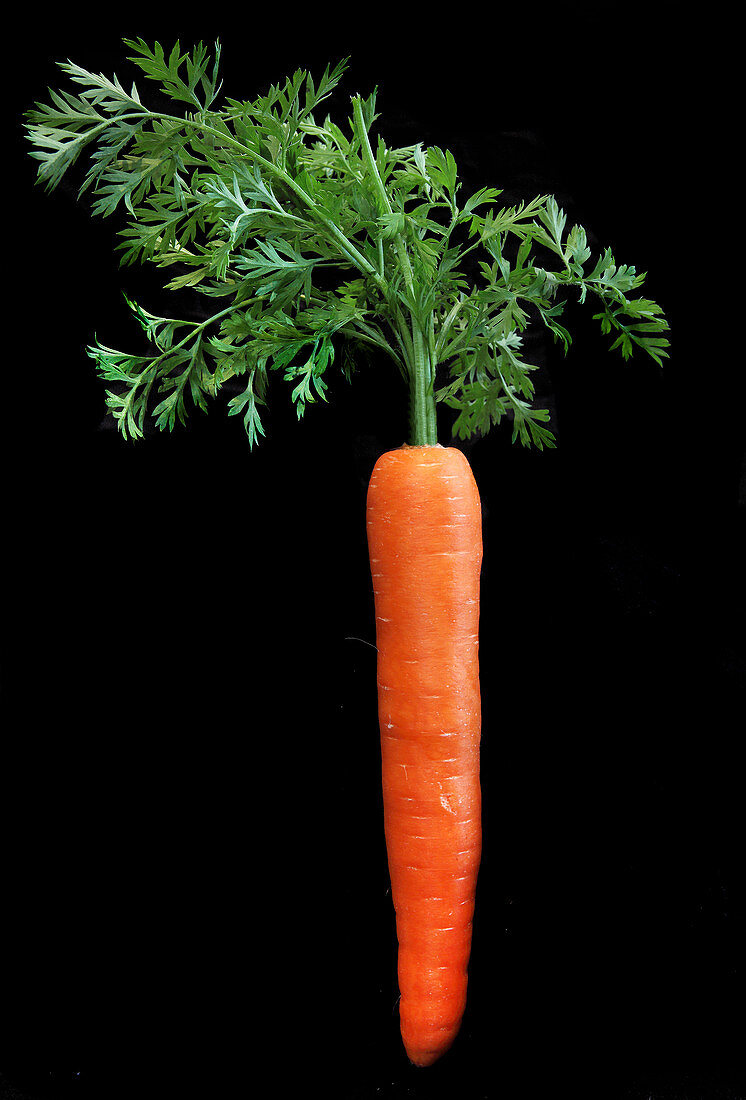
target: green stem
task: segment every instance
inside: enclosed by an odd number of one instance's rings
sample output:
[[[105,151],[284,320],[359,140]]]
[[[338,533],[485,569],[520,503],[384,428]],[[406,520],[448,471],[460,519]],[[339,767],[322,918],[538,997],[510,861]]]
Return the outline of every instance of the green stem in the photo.
[[[434,391],[434,387],[437,364],[435,349],[434,314],[430,314],[427,336],[427,347],[429,359],[429,394],[427,410],[428,416],[428,432],[434,443],[437,443],[437,409]]]
[[[434,367],[426,339],[414,310],[410,309],[412,334],[412,357],[410,373],[410,444],[415,445],[433,445],[437,443],[436,411],[433,384]],[[392,207],[374,157],[364,119],[361,98],[357,95],[353,100],[353,112],[355,128],[360,141],[363,160],[373,183],[380,213],[392,214]],[[398,232],[394,238],[393,245],[411,300],[415,299],[413,272],[403,237]]]
[[[437,445],[437,434],[435,400],[433,391],[431,363],[429,352],[418,325],[414,321],[413,326],[414,358],[413,370],[410,381],[410,444],[415,445]]]
[[[459,311],[466,300],[465,296],[461,295],[458,300],[451,309],[441,325],[440,330],[435,346],[435,353],[439,357],[445,346],[445,339]]]

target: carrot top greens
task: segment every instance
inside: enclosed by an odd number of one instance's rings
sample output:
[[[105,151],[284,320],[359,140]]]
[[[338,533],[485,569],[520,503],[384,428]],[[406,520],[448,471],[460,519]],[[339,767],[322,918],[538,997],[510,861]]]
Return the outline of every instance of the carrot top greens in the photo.
[[[454,433],[462,439],[511,417],[514,442],[553,447],[547,411],[533,407],[532,365],[522,358],[522,333],[537,317],[567,350],[572,337],[560,322],[566,290],[595,301],[602,327],[626,359],[639,347],[660,364],[668,351],[668,324],[656,302],[631,295],[646,279],[630,265],[618,265],[609,249],[593,259],[582,226],[566,227],[566,216],[550,194],[507,208],[496,203],[502,191],[486,186],[462,202],[455,158],[437,146],[392,148],[371,133],[376,119],[376,94],[350,97],[352,113],[344,127],[317,113],[347,68],[347,58],[315,80],[301,69],[252,102],[220,97],[218,43],[211,57],[202,43],[189,53],[126,39],[134,64],[159,86],[158,100],[174,112],[145,106],[137,89],[63,61],[59,67],[81,91],[50,91],[50,102],[28,111],[26,127],[41,180],[53,189],[85,150],[91,159],[79,192],[92,191],[94,214],[126,213],[118,247],[123,265],[143,260],[176,271],[167,288],[189,287],[215,301],[207,319],[194,321],[156,315],[127,299],[154,348],[151,355],[131,355],[97,343],[87,350],[108,384],[107,402],[125,437],[142,437],[146,414],[163,430],[185,420],[190,402],[204,410],[226,381],[239,376],[244,389],[229,400],[229,413],[242,417],[252,447],[264,433],[261,417],[267,398],[269,371],[279,371],[290,385],[299,418],[316,399],[326,400],[328,373],[338,356],[346,377],[353,370],[355,344],[379,349],[393,358],[410,390],[411,443],[437,443],[436,402],[456,410]],[[475,286],[459,265],[478,249],[481,282]]]

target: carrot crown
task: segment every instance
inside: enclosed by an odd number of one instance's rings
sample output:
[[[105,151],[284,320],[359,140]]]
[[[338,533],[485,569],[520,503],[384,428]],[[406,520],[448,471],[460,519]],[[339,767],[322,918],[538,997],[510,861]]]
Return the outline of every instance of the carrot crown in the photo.
[[[148,414],[162,430],[185,420],[190,405],[202,408],[222,390],[229,392],[229,413],[242,417],[252,447],[265,432],[262,419],[271,371],[289,381],[298,417],[315,401],[327,399],[329,372],[336,362],[349,379],[362,349],[378,349],[394,360],[409,391],[411,444],[437,443],[436,405],[454,410],[453,433],[462,439],[511,417],[514,438],[527,445],[554,446],[547,410],[534,406],[533,366],[522,357],[523,332],[537,318],[567,350],[571,336],[560,322],[565,291],[595,302],[602,327],[626,359],[639,347],[660,364],[668,354],[668,325],[659,305],[647,298],[630,296],[646,279],[631,266],[617,264],[609,248],[593,259],[583,226],[566,227],[566,216],[549,194],[505,208],[497,203],[501,190],[486,186],[462,202],[456,162],[450,151],[418,144],[393,149],[373,135],[377,94],[351,96],[351,116],[344,127],[317,113],[348,67],[346,58],[317,79],[301,69],[251,102],[220,97],[219,43],[211,56],[201,43],[189,53],[125,38],[135,65],[159,86],[158,100],[172,109],[149,109],[136,89],[67,61],[59,67],[81,91],[55,91],[26,114],[26,126],[41,181],[53,189],[84,152],[91,156],[79,193],[92,192],[94,215],[125,214],[118,247],[122,264],[145,261],[174,270],[166,288],[191,288],[209,301],[198,320],[161,316],[126,298],[153,348],[148,354],[128,354],[97,342],[87,350],[108,387],[106,400],[125,438],[141,437]],[[479,249],[479,282],[465,275],[461,262]]]

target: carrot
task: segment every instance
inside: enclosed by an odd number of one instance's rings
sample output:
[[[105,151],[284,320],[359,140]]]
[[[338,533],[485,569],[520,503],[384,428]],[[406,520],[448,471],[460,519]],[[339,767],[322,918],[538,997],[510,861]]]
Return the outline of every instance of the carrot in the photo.
[[[535,365],[524,359],[524,333],[530,319],[539,320],[567,352],[572,337],[560,321],[567,292],[595,303],[602,328],[625,359],[641,348],[660,366],[668,355],[668,323],[659,304],[646,297],[626,297],[646,279],[606,249],[594,259],[583,226],[571,225],[553,195],[541,195],[508,208],[496,204],[502,190],[487,185],[462,200],[454,154],[435,145],[388,148],[381,133],[371,142],[377,94],[351,96],[350,136],[317,109],[337,87],[349,59],[327,67],[317,81],[302,69],[255,100],[220,102],[219,47],[211,64],[201,43],[189,53],[127,38],[133,64],[162,85],[159,103],[148,107],[137,89],[67,62],[60,65],[73,87],[28,110],[25,124],[41,182],[53,190],[84,150],[93,151],[84,186],[95,198],[93,212],[104,216],[127,209],[132,218],[121,232],[122,261],[184,268],[166,287],[203,293],[220,308],[198,320],[156,314],[126,299],[152,346],[150,354],[123,352],[97,341],[87,349],[107,387],[106,403],[124,438],[142,439],[148,419],[169,432],[228,385],[228,415],[241,416],[251,448],[262,438],[271,374],[288,381],[298,418],[327,397],[334,362],[350,382],[358,352],[378,352],[396,365],[409,398],[410,442],[379,457],[369,482],[367,524],[375,598],[385,829],[399,944],[400,1023],[405,1047],[414,1064],[430,1065],[452,1044],[464,1013],[475,889],[480,853],[478,618],[482,544],[479,494],[464,453],[438,444],[438,405],[452,411],[449,438],[465,440],[512,421],[512,440],[541,449],[555,446],[548,408],[533,405]],[[481,248],[476,282],[460,265]]]
[[[375,602],[385,832],[399,947],[400,1026],[406,1052],[414,1065],[429,1066],[449,1048],[458,1032],[465,1006],[475,892],[481,848],[479,761],[480,703],[478,660],[479,583],[482,552],[480,496],[464,453],[452,447],[407,445],[381,455],[372,473],[367,496],[367,529]]]

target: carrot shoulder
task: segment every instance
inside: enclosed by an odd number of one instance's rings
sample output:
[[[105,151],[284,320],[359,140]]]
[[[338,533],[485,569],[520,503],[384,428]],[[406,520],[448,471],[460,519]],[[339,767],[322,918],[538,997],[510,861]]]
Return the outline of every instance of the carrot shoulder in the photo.
[[[381,740],[385,832],[399,947],[400,1026],[409,1060],[422,1066],[431,1064],[450,1047],[459,1029],[465,1006],[474,901],[481,846],[479,762],[480,700],[478,661],[479,581],[482,555],[481,510],[477,487],[465,455],[453,447],[407,445],[381,455],[372,472],[367,499],[367,529],[375,602],[378,657],[378,693]]]

